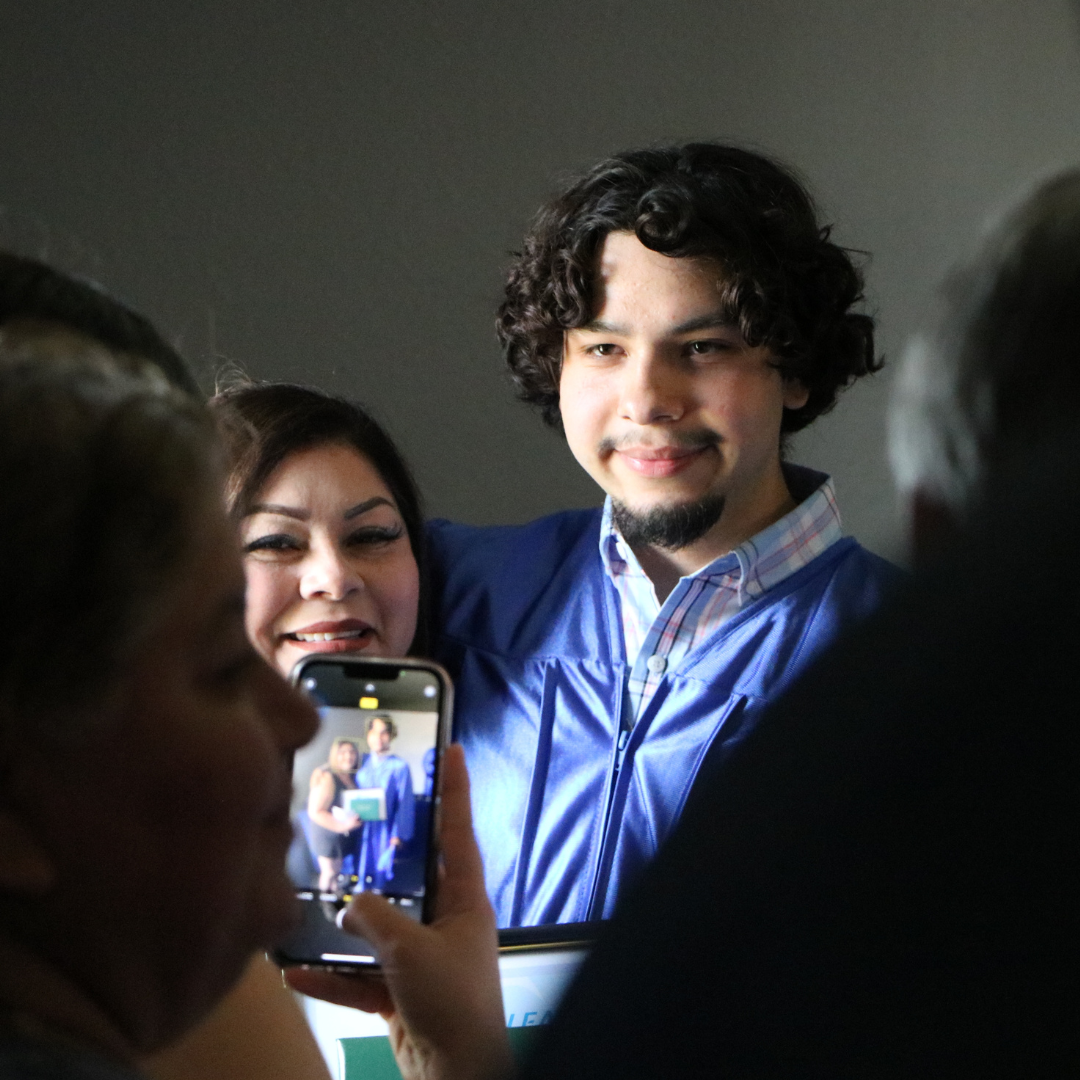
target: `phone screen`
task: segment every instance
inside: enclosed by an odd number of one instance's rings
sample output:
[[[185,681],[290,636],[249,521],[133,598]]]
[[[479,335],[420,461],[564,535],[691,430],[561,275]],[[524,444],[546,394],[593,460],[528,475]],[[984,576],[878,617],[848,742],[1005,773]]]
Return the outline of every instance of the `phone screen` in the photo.
[[[370,965],[377,962],[369,943],[341,929],[341,916],[355,892],[379,892],[416,920],[426,919],[436,872],[435,819],[438,773],[448,725],[450,688],[448,679],[437,665],[419,661],[390,661],[318,656],[302,662],[293,674],[295,683],[317,706],[322,721],[318,735],[294,756],[292,815],[294,834],[287,867],[304,912],[301,926],[277,948],[281,962],[335,966]]]

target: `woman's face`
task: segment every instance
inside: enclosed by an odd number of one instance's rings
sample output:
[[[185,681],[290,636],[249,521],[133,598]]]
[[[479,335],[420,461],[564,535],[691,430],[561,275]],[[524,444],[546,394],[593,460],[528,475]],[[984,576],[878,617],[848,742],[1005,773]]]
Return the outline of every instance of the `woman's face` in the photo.
[[[338,745],[334,757],[333,767],[336,771],[344,773],[355,772],[358,766],[358,755],[356,747],[351,743],[345,742]]]
[[[258,650],[286,676],[300,659],[315,653],[363,653],[397,658],[406,654],[415,633],[420,579],[404,522],[385,483],[370,462],[349,445],[327,444],[293,453],[272,473],[242,523],[242,539],[247,580],[247,630]]]
[[[62,957],[77,981],[90,987],[106,1012],[124,1023],[128,1038],[148,1049],[175,1035],[211,1005],[239,974],[254,949],[274,943],[293,923],[299,910],[283,864],[292,836],[289,816],[293,752],[312,737],[318,725],[313,709],[252,650],[243,626],[244,583],[234,532],[215,502],[201,528],[194,553],[157,604],[157,621],[125,668],[116,698],[99,719],[83,720],[89,735],[27,746],[10,778],[9,796],[23,809],[53,866],[52,886],[41,899],[40,916],[53,955]]]

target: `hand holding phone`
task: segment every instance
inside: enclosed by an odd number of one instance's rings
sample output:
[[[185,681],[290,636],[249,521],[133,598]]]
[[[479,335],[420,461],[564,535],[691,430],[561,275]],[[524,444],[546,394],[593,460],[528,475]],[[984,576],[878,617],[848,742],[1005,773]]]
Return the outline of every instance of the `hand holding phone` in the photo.
[[[292,969],[285,975],[292,987],[305,995],[383,1015],[389,1022],[391,1044],[403,1076],[503,1077],[512,1074],[498,970],[498,940],[494,914],[486,894],[482,863],[473,833],[467,773],[461,748],[454,746],[446,753],[441,840],[445,869],[431,925],[419,925],[382,899],[370,894],[359,894],[343,917],[343,927],[371,941],[385,960],[382,974],[349,976],[314,970]]]
[[[413,660],[387,660],[322,654],[305,659],[293,671],[293,681],[314,700],[323,721],[318,736],[294,758],[293,842],[288,867],[302,905],[303,925],[278,946],[275,956],[281,964],[330,967],[350,971],[379,965],[373,945],[342,928],[342,911],[356,894],[379,893],[415,921],[431,921],[438,872],[437,835],[442,756],[449,730],[453,694],[448,676],[435,663]]]

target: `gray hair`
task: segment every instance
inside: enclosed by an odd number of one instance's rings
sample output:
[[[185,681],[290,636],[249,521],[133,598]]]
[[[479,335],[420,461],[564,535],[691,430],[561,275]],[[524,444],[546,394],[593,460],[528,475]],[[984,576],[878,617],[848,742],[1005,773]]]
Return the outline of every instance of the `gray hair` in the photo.
[[[198,516],[220,495],[217,442],[207,409],[171,384],[156,366],[135,356],[119,354],[68,330],[43,325],[39,334],[9,335],[0,327],[0,587],[9,634],[0,652],[0,725],[88,713],[105,698],[156,615],[163,595],[190,549]]]
[[[7,328],[19,323],[57,325],[95,341],[117,354],[143,358],[154,363],[176,387],[196,397],[202,397],[198,385],[183,359],[147,319],[125,305],[91,281],[75,278],[39,261],[0,250],[0,326]]]
[[[977,506],[991,477],[1057,426],[1080,417],[1080,171],[1069,171],[1042,184],[991,232],[976,260],[952,275],[941,292],[935,329],[915,339],[905,352],[894,388],[889,417],[889,452],[896,482],[903,495],[919,492],[948,508],[961,521]]]

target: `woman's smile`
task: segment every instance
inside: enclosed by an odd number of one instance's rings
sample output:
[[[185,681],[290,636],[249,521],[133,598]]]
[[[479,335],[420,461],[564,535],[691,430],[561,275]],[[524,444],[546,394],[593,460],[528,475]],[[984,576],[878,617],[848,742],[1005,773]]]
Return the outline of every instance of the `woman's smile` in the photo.
[[[351,446],[329,443],[301,450],[287,456],[263,485],[242,524],[247,582],[247,627],[253,642],[281,673],[287,675],[298,661],[314,653],[365,653],[387,656],[405,655],[414,637],[419,589],[419,573],[402,517],[378,471]]]
[[[374,628],[360,620],[349,619],[335,621],[331,620],[315,623],[298,630],[285,631],[280,635],[283,640],[312,652],[333,652],[362,651],[376,641],[378,636]]]

